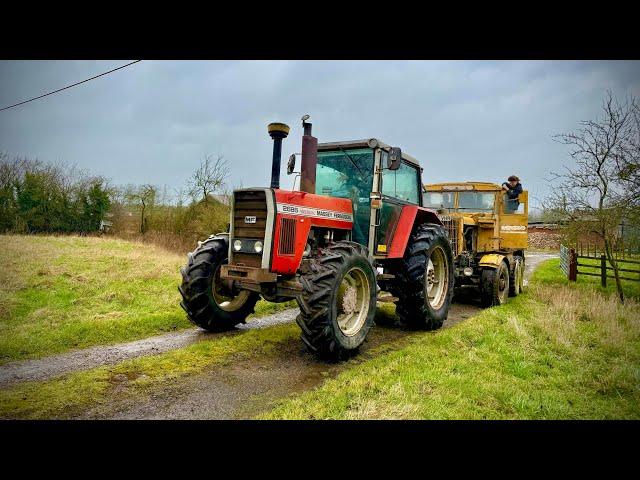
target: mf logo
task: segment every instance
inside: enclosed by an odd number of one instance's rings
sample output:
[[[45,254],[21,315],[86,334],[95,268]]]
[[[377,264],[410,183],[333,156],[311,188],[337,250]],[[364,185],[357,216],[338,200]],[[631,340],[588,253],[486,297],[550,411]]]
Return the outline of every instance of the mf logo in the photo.
[[[244,223],[249,224],[255,224],[257,219],[256,220],[256,216],[245,216],[244,221]]]

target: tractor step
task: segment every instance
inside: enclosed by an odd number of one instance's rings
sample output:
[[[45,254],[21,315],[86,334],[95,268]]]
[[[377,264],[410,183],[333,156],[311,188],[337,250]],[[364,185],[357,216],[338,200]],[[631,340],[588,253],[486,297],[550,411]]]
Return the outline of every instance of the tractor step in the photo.
[[[377,297],[377,302],[387,302],[391,303],[395,302],[399,300],[399,298],[385,292],[385,293],[380,292]]]
[[[395,279],[395,275],[391,274],[387,274],[385,273],[383,274],[378,274],[377,276],[377,280],[390,280]]]

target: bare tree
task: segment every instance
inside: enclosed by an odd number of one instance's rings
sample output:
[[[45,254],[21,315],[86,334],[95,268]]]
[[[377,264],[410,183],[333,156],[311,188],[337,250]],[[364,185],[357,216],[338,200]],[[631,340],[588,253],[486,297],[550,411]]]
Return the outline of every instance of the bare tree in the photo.
[[[148,230],[147,222],[148,224],[147,215],[147,210],[152,207],[155,201],[157,190],[155,186],[148,184],[137,186],[130,186],[127,188],[126,197],[130,202],[140,205],[140,231],[143,235]]]
[[[195,199],[201,196],[204,203],[208,203],[209,195],[217,192],[223,187],[230,173],[228,163],[219,155],[215,161],[208,154],[202,161],[198,169],[193,174],[188,183],[189,193]]]
[[[637,150],[633,153],[638,140],[638,104],[633,97],[622,104],[608,91],[602,107],[602,117],[596,120],[581,121],[581,127],[575,132],[556,135],[555,140],[569,147],[574,164],[569,167],[565,166],[563,173],[552,173],[552,180],[558,182],[544,204],[545,208],[568,222],[569,231],[594,233],[603,241],[607,258],[613,270],[619,299],[624,303],[624,295],[619,276],[619,268],[613,254],[614,247],[618,238],[618,226],[623,219],[632,217],[638,202],[638,181],[639,167]]]

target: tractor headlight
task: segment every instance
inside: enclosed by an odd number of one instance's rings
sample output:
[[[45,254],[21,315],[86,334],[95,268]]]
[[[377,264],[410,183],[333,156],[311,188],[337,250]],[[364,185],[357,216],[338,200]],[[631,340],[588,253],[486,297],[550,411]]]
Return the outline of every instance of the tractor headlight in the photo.
[[[241,240],[235,240],[233,244],[233,247],[235,251],[240,251],[242,247],[242,243]]]
[[[473,269],[470,267],[465,267],[463,270],[464,275],[467,276],[472,276],[473,272]]]
[[[261,253],[263,248],[263,243],[260,241],[256,241],[254,245],[254,249],[256,253]]]

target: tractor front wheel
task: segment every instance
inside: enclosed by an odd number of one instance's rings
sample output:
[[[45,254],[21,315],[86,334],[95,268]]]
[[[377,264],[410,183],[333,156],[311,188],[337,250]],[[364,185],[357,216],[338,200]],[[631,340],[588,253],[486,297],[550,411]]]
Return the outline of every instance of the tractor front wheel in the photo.
[[[228,262],[228,244],[226,238],[212,236],[197,247],[195,251],[188,254],[188,264],[181,269],[183,281],[179,288],[183,300],[180,304],[187,314],[188,318],[196,325],[210,331],[223,331],[231,329],[237,324],[245,322],[246,317],[254,311],[254,307],[259,298],[259,294],[246,290],[234,292],[220,280],[220,267]]]
[[[373,324],[376,305],[376,282],[373,268],[368,259],[367,250],[359,244],[348,241],[340,241],[320,250],[316,256],[304,261],[301,266],[299,280],[303,287],[303,292],[297,299],[300,309],[300,313],[296,320],[302,331],[301,338],[310,350],[322,358],[330,360],[340,360],[346,358],[362,344]]]

